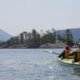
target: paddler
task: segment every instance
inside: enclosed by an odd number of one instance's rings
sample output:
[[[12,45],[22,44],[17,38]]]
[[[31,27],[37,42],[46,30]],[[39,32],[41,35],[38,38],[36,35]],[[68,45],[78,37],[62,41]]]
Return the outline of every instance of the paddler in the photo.
[[[78,49],[71,54],[73,57],[74,55],[74,62],[76,62],[80,61],[80,42],[78,45]]]
[[[67,45],[63,51],[58,57],[61,57],[63,59],[71,57],[69,56],[72,50],[71,49],[71,48]]]

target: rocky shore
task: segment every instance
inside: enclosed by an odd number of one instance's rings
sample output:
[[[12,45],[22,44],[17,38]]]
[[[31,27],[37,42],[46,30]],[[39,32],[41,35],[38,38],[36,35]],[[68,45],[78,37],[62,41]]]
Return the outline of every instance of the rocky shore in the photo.
[[[64,48],[65,46],[65,44],[64,43],[60,41],[55,41],[57,42],[53,44],[51,43],[47,43],[43,45],[39,45],[41,46],[37,48]],[[1,49],[5,48],[14,49],[23,49],[30,48],[25,45],[14,45],[8,46],[5,44],[1,45],[0,46]],[[77,48],[77,45],[74,45],[73,48]],[[34,47],[33,46],[33,48],[34,48]]]
[[[39,48],[62,48],[66,45],[65,44],[59,41],[53,44],[49,43],[39,46],[41,47]]]

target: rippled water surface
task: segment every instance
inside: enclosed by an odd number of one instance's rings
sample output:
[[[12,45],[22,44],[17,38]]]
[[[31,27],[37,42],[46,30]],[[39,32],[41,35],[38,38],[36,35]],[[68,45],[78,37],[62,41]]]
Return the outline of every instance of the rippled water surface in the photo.
[[[57,55],[55,54],[50,53],[43,51],[47,49],[0,49],[0,80],[80,80],[80,71],[79,67],[78,69],[74,67],[70,67],[68,66],[62,65],[59,63],[58,63],[57,59]],[[52,50],[52,51],[60,53],[63,50],[61,49],[49,49],[47,50]]]

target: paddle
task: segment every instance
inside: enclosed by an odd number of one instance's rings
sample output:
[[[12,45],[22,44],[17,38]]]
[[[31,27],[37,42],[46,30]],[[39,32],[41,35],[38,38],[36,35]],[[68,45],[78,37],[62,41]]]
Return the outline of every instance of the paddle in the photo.
[[[49,50],[44,50],[42,51],[46,52],[58,55],[59,53],[54,52]]]
[[[55,52],[51,52],[54,54],[59,55],[59,53]]]

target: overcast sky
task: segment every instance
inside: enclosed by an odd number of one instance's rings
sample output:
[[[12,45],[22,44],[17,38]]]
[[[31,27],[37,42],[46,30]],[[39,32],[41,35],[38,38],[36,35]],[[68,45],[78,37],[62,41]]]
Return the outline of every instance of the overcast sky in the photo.
[[[48,29],[55,28],[56,30],[70,28],[77,28],[75,27],[79,28],[80,26],[80,0],[0,0],[0,29],[2,29],[7,32],[13,35],[16,35],[23,31],[30,31],[34,28],[39,31],[41,30],[39,29],[43,29],[44,31]]]

